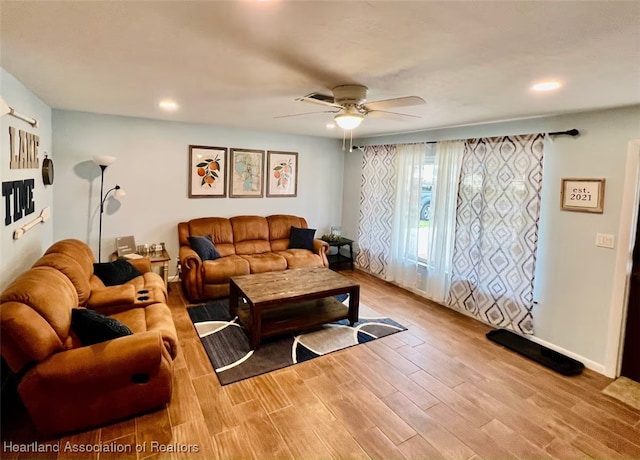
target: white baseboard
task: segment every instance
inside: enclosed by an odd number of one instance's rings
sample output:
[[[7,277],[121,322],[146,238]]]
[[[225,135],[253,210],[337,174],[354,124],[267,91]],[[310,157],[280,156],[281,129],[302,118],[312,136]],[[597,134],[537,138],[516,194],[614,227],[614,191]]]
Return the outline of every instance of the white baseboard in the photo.
[[[615,378],[615,375],[609,375],[606,371],[605,365],[595,362],[577,354],[551,343],[532,335],[526,335],[525,337],[536,343],[581,362],[587,368],[594,371],[611,378]],[[495,328],[495,326],[480,320],[467,312],[452,308],[446,305],[438,304],[443,306],[489,326]],[[401,288],[418,295],[432,302],[438,303],[430,299],[429,299],[420,291],[401,286],[396,283],[391,283]],[[357,266],[355,267],[367,273],[384,281],[384,279],[380,276],[369,272]]]
[[[527,338],[536,343],[545,347],[574,359],[583,363],[585,367],[589,369],[604,375],[608,377],[614,378],[615,377],[606,374],[604,365],[593,361],[579,355],[570,351],[534,336],[528,335]]]

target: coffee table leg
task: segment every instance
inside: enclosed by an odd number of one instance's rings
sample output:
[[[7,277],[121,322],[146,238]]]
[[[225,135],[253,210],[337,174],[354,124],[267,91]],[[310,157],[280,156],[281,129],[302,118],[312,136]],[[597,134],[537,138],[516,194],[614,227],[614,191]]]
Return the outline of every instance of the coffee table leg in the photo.
[[[238,304],[238,288],[232,280],[230,283],[229,302],[229,310],[232,318],[237,316]]]
[[[360,287],[356,285],[349,293],[349,307],[348,312],[350,325],[352,326],[358,321],[359,313],[359,293]]]
[[[256,308],[251,303],[249,306],[250,310],[251,322],[252,325],[250,335],[251,348],[256,349],[260,345],[261,333],[261,328],[262,312],[260,307]]]

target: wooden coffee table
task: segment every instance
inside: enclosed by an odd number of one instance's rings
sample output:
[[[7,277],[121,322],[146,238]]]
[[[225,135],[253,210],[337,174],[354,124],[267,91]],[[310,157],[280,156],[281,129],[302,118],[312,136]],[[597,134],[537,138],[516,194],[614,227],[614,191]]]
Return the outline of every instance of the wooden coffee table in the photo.
[[[231,277],[229,302],[231,314],[237,316],[248,332],[251,347],[255,349],[259,346],[262,338],[306,329],[347,318],[352,326],[358,320],[359,298],[359,285],[339,274],[326,268],[304,268],[282,271]],[[349,307],[346,306],[332,296],[349,293]]]

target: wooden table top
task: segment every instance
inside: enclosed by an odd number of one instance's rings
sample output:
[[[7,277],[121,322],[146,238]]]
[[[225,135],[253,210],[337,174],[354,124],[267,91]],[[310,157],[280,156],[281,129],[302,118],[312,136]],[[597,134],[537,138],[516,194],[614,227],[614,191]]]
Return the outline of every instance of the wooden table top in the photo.
[[[321,267],[319,268],[305,268],[232,277],[231,280],[254,305],[276,302],[286,299],[303,299],[308,297],[317,298],[319,294],[326,293],[327,296],[333,295],[332,291],[337,290],[341,292],[346,288],[360,286],[347,278],[327,268]]]

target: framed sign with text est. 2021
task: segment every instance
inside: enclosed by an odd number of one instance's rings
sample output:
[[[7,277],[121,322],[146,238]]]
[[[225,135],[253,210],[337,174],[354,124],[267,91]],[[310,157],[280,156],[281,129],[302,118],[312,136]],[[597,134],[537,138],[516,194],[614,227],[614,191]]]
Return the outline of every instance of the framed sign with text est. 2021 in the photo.
[[[563,178],[561,181],[561,210],[596,213],[603,213],[604,203],[605,179]]]

